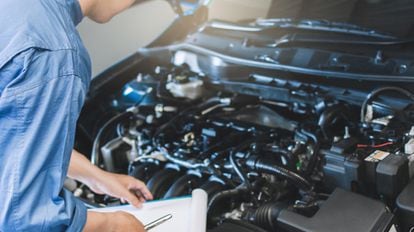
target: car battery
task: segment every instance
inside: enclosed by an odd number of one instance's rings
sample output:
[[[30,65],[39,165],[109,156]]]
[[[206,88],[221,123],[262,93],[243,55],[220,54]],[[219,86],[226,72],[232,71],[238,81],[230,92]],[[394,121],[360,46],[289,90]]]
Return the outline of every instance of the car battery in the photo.
[[[398,197],[396,201],[398,212],[399,224],[401,228],[401,231],[407,232],[409,231],[410,232],[414,231],[414,179],[411,179],[410,183],[407,185]]]

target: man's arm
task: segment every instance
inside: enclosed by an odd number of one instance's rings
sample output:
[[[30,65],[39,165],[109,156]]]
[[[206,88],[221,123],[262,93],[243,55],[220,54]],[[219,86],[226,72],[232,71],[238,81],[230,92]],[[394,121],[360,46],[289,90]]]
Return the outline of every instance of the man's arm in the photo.
[[[75,150],[73,150],[69,166],[68,176],[85,184],[97,193],[106,194],[116,197],[121,198],[122,201],[126,201],[137,207],[138,207],[147,199],[152,199],[152,195],[147,188],[144,183],[129,176],[110,173],[100,169],[90,163],[88,159]],[[132,215],[124,212],[104,213],[93,212],[89,211],[87,214],[87,219],[83,232],[102,231],[102,232],[109,231],[113,232],[120,231],[143,232],[144,228],[141,222]]]
[[[87,214],[87,220],[82,232],[93,232],[97,231],[102,232],[125,232],[123,231],[132,232],[144,232],[145,230],[143,224],[139,221],[132,215],[121,211],[112,213],[100,213],[89,211]]]
[[[150,200],[154,197],[152,195],[144,183],[130,176],[111,173],[105,171],[91,164],[88,159],[77,151],[73,150],[69,166],[68,176],[85,184],[94,192],[100,194],[107,194],[111,196],[119,198],[123,201],[126,201],[136,207],[140,207],[145,200]]]
[[[113,17],[117,14],[121,12],[131,6],[136,0],[79,0],[81,7],[84,16],[88,17],[94,21],[100,23],[104,23],[109,21]]]

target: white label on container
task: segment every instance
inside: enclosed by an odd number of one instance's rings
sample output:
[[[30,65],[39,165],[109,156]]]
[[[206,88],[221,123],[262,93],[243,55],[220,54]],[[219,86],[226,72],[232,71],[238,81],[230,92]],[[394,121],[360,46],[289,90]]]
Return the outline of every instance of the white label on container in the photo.
[[[372,162],[378,162],[383,160],[389,155],[391,154],[388,152],[377,150],[375,151],[369,156],[365,158],[365,161]]]

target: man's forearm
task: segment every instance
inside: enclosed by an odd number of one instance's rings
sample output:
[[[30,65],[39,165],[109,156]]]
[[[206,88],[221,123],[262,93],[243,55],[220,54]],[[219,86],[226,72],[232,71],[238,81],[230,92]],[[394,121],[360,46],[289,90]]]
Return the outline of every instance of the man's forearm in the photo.
[[[113,197],[119,198],[137,207],[141,206],[144,201],[154,198],[143,182],[127,175],[118,174],[107,172],[93,165],[81,154],[74,150],[73,150],[69,166],[68,176],[87,185],[93,192],[100,194],[107,194]]]
[[[69,166],[68,173],[68,177],[79,181],[88,185],[93,184],[92,181],[96,180],[103,171],[97,167],[91,164],[89,160],[84,156],[75,150],[73,150],[72,153]]]
[[[84,227],[83,232],[92,232],[96,231],[103,232],[116,232],[120,231],[135,232],[145,232],[143,224],[132,215],[128,213],[120,211],[111,213],[101,213],[89,211],[88,210],[86,223]]]
[[[86,16],[97,22],[102,23],[108,22],[112,17],[126,9],[132,5],[136,0],[79,0],[84,16]]]
[[[88,211],[87,214],[87,218],[86,223],[83,229],[83,232],[105,231],[108,231],[108,220],[109,220],[108,216],[109,214],[93,212],[92,211]]]

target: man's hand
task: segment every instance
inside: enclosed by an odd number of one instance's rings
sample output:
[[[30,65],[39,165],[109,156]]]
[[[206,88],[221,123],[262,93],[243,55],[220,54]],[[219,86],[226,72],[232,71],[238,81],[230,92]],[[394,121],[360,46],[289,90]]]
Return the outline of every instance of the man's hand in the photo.
[[[120,198],[122,202],[127,202],[136,207],[140,207],[145,200],[152,200],[153,196],[152,195],[144,183],[130,176],[111,173],[104,171],[93,165],[81,154],[74,150],[73,150],[69,166],[68,176],[85,184],[94,192],[100,194],[107,194],[114,197]]]
[[[123,231],[132,232],[145,232],[143,224],[132,215],[121,211],[112,213],[103,213],[93,212],[89,211],[87,215],[87,219],[83,232],[92,232],[96,231],[105,232],[125,232]]]
[[[123,175],[106,172],[102,172],[93,182],[88,185],[94,193],[102,194],[106,194],[118,198],[120,198],[123,203],[127,202],[131,204],[136,207],[140,207],[146,200],[152,200],[153,196],[149,191],[144,183],[130,176]]]

